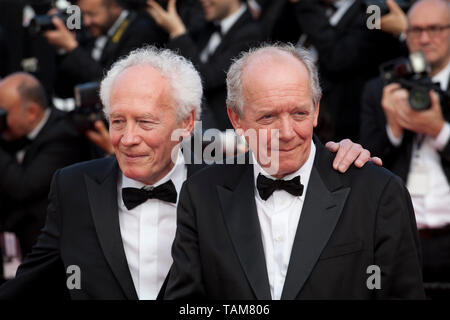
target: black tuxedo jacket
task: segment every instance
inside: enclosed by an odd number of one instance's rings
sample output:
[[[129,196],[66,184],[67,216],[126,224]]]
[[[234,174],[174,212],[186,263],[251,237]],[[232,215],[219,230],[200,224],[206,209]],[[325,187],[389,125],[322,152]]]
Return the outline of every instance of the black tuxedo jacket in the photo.
[[[366,12],[367,6],[362,0],[356,0],[335,26],[331,25],[325,13],[325,9],[321,1],[313,0],[302,0],[294,5],[298,24],[302,32],[307,35],[309,43],[317,50],[319,58],[318,64],[323,92],[323,97],[321,101],[321,119],[326,120],[327,125],[333,128],[330,137],[324,133],[322,140],[335,139],[339,140],[345,138],[357,139],[359,127],[360,101],[363,88],[365,83],[378,74],[378,67],[380,63],[390,60],[404,53],[405,47],[397,38],[380,30],[369,30],[366,25],[367,21],[367,16]]]
[[[23,254],[27,254],[38,237],[40,229],[44,226],[48,202],[47,198],[52,177],[56,170],[74,163],[87,160],[89,155],[87,140],[79,135],[71,122],[63,112],[53,109],[46,123],[37,136],[26,148],[25,156],[21,164],[17,162],[15,152],[8,152],[0,146],[0,223],[2,229],[15,232],[18,236]]]
[[[185,57],[193,62],[202,76],[205,100],[207,105],[203,109],[203,128],[217,128],[221,130],[232,128],[227,115],[226,104],[226,74],[233,59],[242,51],[246,50],[264,38],[260,27],[253,19],[247,9],[223,37],[218,47],[210,57],[206,63],[202,63],[200,59],[201,52],[206,46],[213,32],[210,25],[206,25],[193,34],[188,33],[170,40],[167,46],[168,48],[178,52]]]
[[[305,200],[295,238],[281,299],[361,299],[384,298],[424,298],[422,282],[419,244],[414,215],[409,195],[400,180],[387,170],[368,163],[361,169],[352,167],[344,175],[332,169],[333,156],[316,141],[317,150]],[[211,299],[271,299],[267,270],[254,195],[255,190],[252,164],[218,165],[203,170],[186,181],[181,192],[178,208],[177,231],[172,250],[173,262],[164,297],[170,299],[186,298]],[[366,283],[371,274],[365,273],[370,265],[378,265],[381,270],[381,290],[369,290]]]
[[[167,40],[167,36],[162,29],[157,26],[153,19],[146,15],[146,14],[131,12],[127,18],[119,28],[115,35],[108,39],[99,61],[94,60],[90,55],[96,39],[85,37],[80,37],[78,47],[57,61],[57,75],[55,85],[56,92],[59,96],[66,97],[72,97],[74,85],[94,81],[100,81],[106,71],[116,60],[132,51],[147,44],[158,46],[162,46]]]
[[[114,156],[73,165],[57,171],[54,176],[50,193],[47,220],[36,245],[19,268],[16,277],[0,287],[0,299],[32,298],[37,299],[47,298],[58,299],[64,298],[79,299],[138,299],[128,266],[120,232],[117,199],[117,178],[121,171]],[[67,290],[66,278],[72,274],[66,272],[70,265],[79,266],[81,273],[81,289]],[[201,167],[201,165],[188,165],[188,176]]]
[[[360,142],[374,155],[380,156],[383,160],[383,165],[398,175],[406,182],[410,166],[414,139],[415,133],[405,130],[401,145],[397,147],[392,144],[387,136],[386,127],[386,118],[381,103],[384,84],[381,78],[376,78],[367,83],[362,98],[361,126],[360,137]],[[442,168],[450,184],[450,140],[441,152],[439,152],[441,160]],[[450,121],[450,101],[441,98],[441,107],[443,115],[446,121]],[[450,95],[450,86],[447,90]]]

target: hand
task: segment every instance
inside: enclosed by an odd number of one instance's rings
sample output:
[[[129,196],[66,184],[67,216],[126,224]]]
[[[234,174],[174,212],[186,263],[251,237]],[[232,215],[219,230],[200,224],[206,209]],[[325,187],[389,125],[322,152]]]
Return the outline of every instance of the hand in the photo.
[[[182,35],[186,33],[186,28],[183,22],[177,12],[176,7],[176,0],[168,0],[168,7],[167,11],[163,9],[160,5],[153,0],[148,0],[147,5],[149,6],[146,10],[153,18],[157,24],[167,32],[173,38]]]
[[[325,144],[326,148],[332,152],[337,152],[336,156],[333,162],[333,168],[343,173],[347,171],[347,170],[353,163],[360,168],[364,166],[366,162],[370,161],[374,163],[379,166],[382,166],[382,160],[377,157],[371,157],[370,152],[359,144],[354,143],[349,139],[344,139],[338,143],[330,141]]]
[[[381,17],[381,29],[386,32],[396,35],[399,35],[406,31],[407,27],[408,27],[407,16],[394,0],[386,0],[386,3],[390,11],[386,14]]]
[[[114,154],[114,149],[111,142],[109,133],[103,121],[99,120],[97,120],[94,125],[96,130],[97,131],[91,130],[86,131],[86,136],[95,144],[102,149],[107,153],[111,155]]]
[[[398,123],[404,128],[411,131],[427,135],[434,138],[438,136],[445,123],[442,113],[438,95],[435,91],[430,91],[431,106],[429,110],[419,111],[414,110],[408,105],[402,104],[398,106]]]
[[[79,45],[76,39],[75,34],[67,29],[62,20],[56,17],[52,17],[52,21],[56,28],[55,30],[46,31],[43,35],[47,40],[50,44],[58,48],[63,49],[69,52],[75,49]]]
[[[399,105],[403,105],[409,109],[408,94],[407,90],[401,88],[400,84],[394,83],[388,85],[383,88],[383,92],[381,104],[386,118],[387,123],[395,137],[398,138],[403,134],[403,128],[398,122],[398,117],[397,113]]]

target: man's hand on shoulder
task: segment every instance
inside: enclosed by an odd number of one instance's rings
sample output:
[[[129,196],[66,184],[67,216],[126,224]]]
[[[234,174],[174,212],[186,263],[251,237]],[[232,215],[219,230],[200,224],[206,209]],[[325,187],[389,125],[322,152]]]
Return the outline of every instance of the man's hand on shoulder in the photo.
[[[349,167],[354,163],[356,167],[360,168],[364,166],[369,160],[379,166],[382,166],[382,160],[377,157],[371,157],[370,151],[363,148],[360,144],[354,143],[349,139],[344,139],[338,143],[331,141],[327,142],[325,146],[330,151],[335,153],[337,152],[336,156],[333,162],[333,168],[338,171],[342,173],[346,172]]]

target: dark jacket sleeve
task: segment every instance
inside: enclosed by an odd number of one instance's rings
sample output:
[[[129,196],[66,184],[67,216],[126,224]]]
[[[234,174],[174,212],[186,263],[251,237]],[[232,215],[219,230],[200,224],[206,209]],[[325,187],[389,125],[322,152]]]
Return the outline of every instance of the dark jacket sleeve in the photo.
[[[386,119],[381,104],[383,84],[379,77],[368,82],[363,91],[361,102],[362,107],[361,112],[360,143],[373,154],[383,158],[390,157],[395,151],[396,147],[389,140],[386,129]]]
[[[378,299],[424,299],[425,295],[422,280],[422,259],[414,212],[409,194],[401,180],[397,177],[393,176],[387,184],[381,196],[378,207],[375,235],[375,255],[374,257],[375,265],[379,266],[381,273],[380,290],[375,290],[375,294]]]
[[[9,299],[66,299],[69,297],[68,290],[66,286],[66,276],[59,249],[59,240],[61,236],[61,227],[62,223],[60,213],[59,203],[58,184],[59,170],[54,176],[51,186],[49,197],[48,213],[46,223],[36,244],[33,248],[32,252],[28,255],[20,266],[14,279],[8,281],[0,287],[0,300]]]
[[[166,289],[164,299],[180,299],[184,298],[193,299],[205,299],[205,289],[202,280],[202,273],[199,252],[199,241],[196,222],[195,208],[191,201],[191,197],[188,188],[185,183],[181,189],[177,212],[177,229],[175,239],[172,248],[173,265],[170,270]]]

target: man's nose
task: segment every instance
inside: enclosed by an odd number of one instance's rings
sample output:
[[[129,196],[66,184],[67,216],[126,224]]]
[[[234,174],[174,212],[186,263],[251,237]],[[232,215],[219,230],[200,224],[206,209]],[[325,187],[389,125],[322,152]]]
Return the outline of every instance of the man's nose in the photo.
[[[295,137],[295,133],[293,124],[293,120],[289,117],[283,117],[280,119],[281,123],[281,124],[279,128],[279,136],[280,140],[284,140],[285,141],[290,140]]]
[[[92,20],[89,16],[85,15],[83,17],[83,24],[87,27],[91,26],[92,22]]]
[[[422,43],[428,43],[431,39],[429,34],[428,31],[424,30],[422,30],[419,36],[419,41]]]
[[[136,131],[136,126],[132,125],[127,125],[125,129],[125,131],[121,138],[121,142],[123,145],[128,147],[129,146],[135,145],[140,143],[141,139],[139,135]]]

